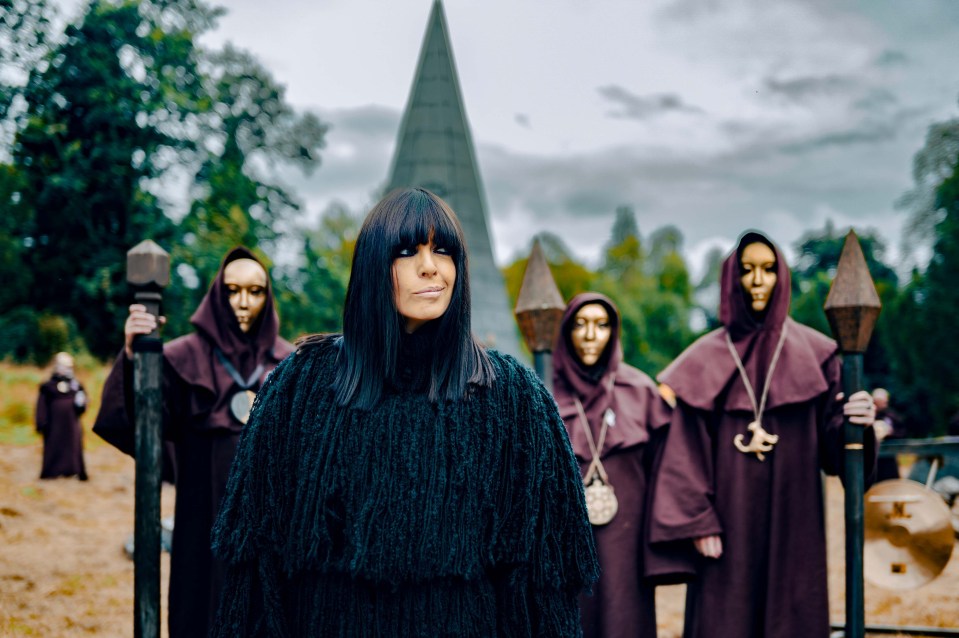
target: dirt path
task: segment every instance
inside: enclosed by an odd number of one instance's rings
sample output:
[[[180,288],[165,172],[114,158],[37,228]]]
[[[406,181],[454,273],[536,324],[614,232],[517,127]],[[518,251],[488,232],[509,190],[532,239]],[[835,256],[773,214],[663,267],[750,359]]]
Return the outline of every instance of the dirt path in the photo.
[[[70,479],[43,481],[36,479],[40,465],[40,443],[22,445],[0,444],[0,636],[40,636],[46,638],[72,638],[83,635],[123,638],[133,636],[133,566],[123,553],[122,544],[133,528],[133,504],[134,476],[132,461],[88,435],[86,458],[91,480],[85,483]],[[959,627],[959,557],[954,557],[945,573],[937,581],[921,589],[903,593],[887,592],[866,584],[867,623]],[[844,617],[843,584],[842,491],[835,479],[828,483],[828,501],[831,614],[835,622]],[[681,632],[684,587],[660,588],[657,598],[661,638],[678,638]],[[173,489],[166,487],[163,496],[163,515],[172,513]],[[164,555],[162,588],[165,595],[168,557]]]

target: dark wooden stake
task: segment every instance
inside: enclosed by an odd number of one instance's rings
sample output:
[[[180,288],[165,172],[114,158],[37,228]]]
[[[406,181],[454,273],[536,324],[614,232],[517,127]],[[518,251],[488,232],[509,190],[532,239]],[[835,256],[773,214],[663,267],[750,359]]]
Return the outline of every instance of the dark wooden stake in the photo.
[[[846,238],[837,268],[836,275],[824,306],[833,333],[843,355],[843,392],[847,398],[863,388],[863,357],[881,308],[881,304],[856,235],[851,230]],[[863,428],[846,420],[844,425],[845,447],[844,453],[846,590],[846,638],[863,638],[865,634],[863,568],[864,522],[863,505],[864,483],[864,463]]]
[[[160,556],[161,548],[160,499],[161,477],[161,429],[162,407],[161,400],[162,348],[159,331],[155,330],[148,335],[138,335],[133,343],[134,359],[135,474],[134,627],[134,638],[160,638]],[[134,301],[145,305],[149,313],[160,316],[161,291],[169,282],[170,259],[168,254],[151,240],[145,240],[127,252],[127,281],[135,290]]]
[[[549,268],[538,239],[534,243],[528,262],[514,312],[524,339],[534,358],[534,369],[548,389],[552,392],[552,351],[559,333],[560,325],[565,309],[565,304]]]

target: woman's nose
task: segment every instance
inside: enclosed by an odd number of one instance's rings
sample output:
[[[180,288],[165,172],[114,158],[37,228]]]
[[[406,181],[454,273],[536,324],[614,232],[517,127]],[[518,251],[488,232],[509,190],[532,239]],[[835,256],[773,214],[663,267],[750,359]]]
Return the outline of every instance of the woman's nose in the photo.
[[[437,272],[436,264],[433,258],[432,250],[428,247],[423,247],[420,251],[420,268],[419,268],[421,276],[431,276]]]
[[[595,326],[591,323],[586,323],[586,331],[585,338],[588,340],[594,340],[596,335],[595,332]]]

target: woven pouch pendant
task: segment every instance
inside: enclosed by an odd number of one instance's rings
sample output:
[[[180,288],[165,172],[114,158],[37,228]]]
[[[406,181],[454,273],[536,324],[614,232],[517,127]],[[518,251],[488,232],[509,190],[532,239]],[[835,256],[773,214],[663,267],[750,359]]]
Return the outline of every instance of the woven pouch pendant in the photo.
[[[607,525],[615,516],[618,510],[618,502],[612,486],[602,480],[598,474],[594,474],[591,482],[584,488],[588,517],[591,524],[595,526]]]

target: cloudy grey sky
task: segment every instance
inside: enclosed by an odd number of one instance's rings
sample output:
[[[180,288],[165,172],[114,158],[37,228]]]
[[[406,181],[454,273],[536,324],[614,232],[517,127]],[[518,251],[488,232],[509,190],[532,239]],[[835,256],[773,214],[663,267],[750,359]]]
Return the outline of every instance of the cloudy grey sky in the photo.
[[[458,72],[486,189],[496,258],[502,265],[527,248],[532,235],[546,229],[560,234],[580,258],[595,264],[619,205],[634,206],[642,233],[674,223],[685,235],[687,255],[695,261],[712,245],[728,246],[747,226],[763,229],[788,250],[805,231],[821,228],[826,221],[879,230],[894,251],[905,214],[895,209],[895,201],[911,184],[911,160],[931,123],[959,116],[959,3],[955,0],[641,0],[446,0],[445,6]],[[308,179],[288,174],[314,218],[334,200],[364,211],[385,180],[432,0],[229,0],[218,30],[204,39],[212,47],[230,41],[255,53],[285,87],[296,108],[313,110],[331,126],[321,168]]]

